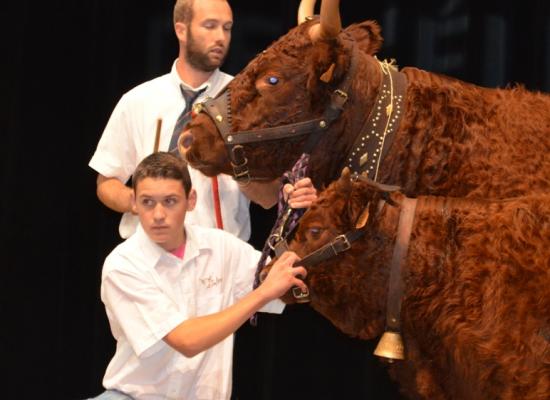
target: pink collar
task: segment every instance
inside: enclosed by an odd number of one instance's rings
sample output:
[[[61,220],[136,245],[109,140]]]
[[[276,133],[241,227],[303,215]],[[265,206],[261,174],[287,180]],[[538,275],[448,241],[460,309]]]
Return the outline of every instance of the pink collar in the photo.
[[[170,252],[172,253],[172,254],[181,259],[183,259],[185,251],[185,245],[186,243],[184,242],[177,248]]]

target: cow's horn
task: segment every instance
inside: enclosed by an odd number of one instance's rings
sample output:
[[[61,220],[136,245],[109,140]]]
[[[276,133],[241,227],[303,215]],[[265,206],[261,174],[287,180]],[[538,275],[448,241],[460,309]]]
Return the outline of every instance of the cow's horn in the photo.
[[[313,41],[322,40],[326,40],[334,38],[341,32],[341,21],[339,9],[339,0],[323,0],[321,4],[320,17],[320,24],[312,26],[310,32],[310,36]]]
[[[314,8],[316,1],[317,0],[302,0],[299,6],[298,11],[298,24],[300,24],[306,21],[308,17],[310,17],[314,15]]]

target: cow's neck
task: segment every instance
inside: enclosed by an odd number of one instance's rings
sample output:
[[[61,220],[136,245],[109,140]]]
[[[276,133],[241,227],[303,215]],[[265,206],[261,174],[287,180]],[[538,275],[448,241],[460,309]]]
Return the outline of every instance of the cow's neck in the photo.
[[[418,203],[411,235],[408,252],[401,273],[404,284],[403,289],[401,321],[405,330],[417,329],[415,324],[422,323],[430,324],[428,316],[422,321],[411,321],[407,319],[409,307],[415,307],[420,297],[431,295],[427,288],[432,287],[433,283],[441,279],[442,272],[434,268],[426,268],[426,265],[413,262],[411,260],[422,259],[427,248],[439,247],[435,254],[439,254],[443,258],[447,256],[444,232],[449,216],[446,210],[454,204],[452,199],[433,197],[420,197]],[[360,265],[369,271],[363,277],[364,281],[361,285],[366,293],[374,288],[382,288],[383,294],[374,315],[362,315],[362,320],[371,321],[373,337],[382,334],[385,323],[388,304],[388,297],[392,259],[399,230],[399,222],[401,214],[401,208],[386,204],[380,213],[369,234],[363,239],[365,243],[360,250],[365,254],[356,258],[361,260]]]
[[[392,140],[404,111],[404,103],[406,84],[405,74],[397,72],[396,68],[385,61],[381,62],[373,57],[362,54],[360,58],[360,64],[349,95],[349,101],[339,120],[335,122],[323,141],[312,155],[312,175],[314,182],[326,185],[338,177],[343,167],[348,166],[353,172],[360,173],[365,172],[369,174],[369,178],[377,180],[379,168],[384,155],[391,146]],[[326,149],[331,149],[331,160],[326,160]]]
[[[365,340],[372,339],[382,334],[385,320],[387,291],[389,279],[389,270],[388,265],[391,258],[393,247],[393,240],[396,233],[399,216],[399,208],[386,205],[372,222],[363,237],[346,252],[312,269],[310,279],[312,289],[312,307],[322,314],[341,330],[349,335],[358,337]]]
[[[379,66],[382,73],[382,80],[379,86],[377,95],[370,111],[368,118],[355,136],[355,140],[344,161],[349,169],[356,173],[365,175],[373,181],[377,181],[379,169],[381,162],[390,148],[404,112],[404,101],[407,81],[405,75],[397,70],[396,66],[384,60],[379,62]]]
[[[312,306],[345,333],[365,339],[372,339],[382,335],[385,325],[391,262],[398,230],[401,208],[385,204],[369,226],[364,236],[346,252],[326,262],[315,267],[315,273],[311,272],[312,285],[315,289],[312,300]],[[430,197],[421,199],[416,214],[408,253],[403,270],[404,286],[402,312],[401,318],[405,335],[414,335],[414,331],[420,329],[418,324],[431,325],[429,314],[421,321],[407,319],[411,308],[417,307],[418,300],[432,295],[428,288],[441,278],[441,271],[435,269],[427,269],[425,265],[408,261],[424,257],[423,251],[427,248],[440,246],[437,254],[445,257],[444,230],[449,217],[445,210],[450,208],[449,199]],[[426,223],[433,229],[426,234]],[[334,276],[337,272],[343,276]],[[329,282],[325,277],[331,277]],[[420,311],[415,308],[415,314]],[[397,197],[398,202],[403,201]]]
[[[408,253],[402,275],[404,286],[401,310],[401,331],[407,347],[413,345],[423,347],[423,344],[434,343],[439,339],[431,336],[433,327],[438,316],[436,311],[430,309],[431,301],[443,287],[448,277],[449,271],[445,270],[450,252],[448,233],[452,207],[459,207],[464,200],[430,196],[420,196],[418,201]],[[393,232],[397,232],[397,219],[395,210],[391,210],[386,217]],[[382,268],[389,268],[390,260],[386,259]],[[428,332],[428,337],[420,337],[417,332]],[[430,352],[430,349],[423,349],[423,352]],[[389,246],[393,247],[393,243]]]
[[[325,186],[339,177],[346,162],[346,157],[350,152],[356,137],[369,118],[369,112],[374,106],[376,98],[382,84],[382,74],[378,60],[359,52],[359,60],[356,75],[349,92],[349,99],[339,119],[334,122],[311,155],[310,175],[316,187]],[[328,152],[331,157],[326,157]]]
[[[468,190],[476,183],[458,182],[457,179],[463,163],[471,162],[470,154],[466,157],[458,156],[465,143],[471,140],[466,130],[467,124],[481,126],[487,123],[482,116],[491,114],[487,104],[488,89],[466,90],[460,81],[411,67],[401,69],[408,81],[405,109],[406,113],[397,133],[391,150],[385,158],[380,171],[381,182],[401,186],[408,196],[427,195],[450,195],[460,197],[468,195]],[[457,151],[455,155],[445,147],[438,144],[450,142]],[[475,105],[475,112],[463,104]],[[448,166],[450,158],[452,158],[452,171]],[[467,121],[464,123],[457,123],[457,121]]]

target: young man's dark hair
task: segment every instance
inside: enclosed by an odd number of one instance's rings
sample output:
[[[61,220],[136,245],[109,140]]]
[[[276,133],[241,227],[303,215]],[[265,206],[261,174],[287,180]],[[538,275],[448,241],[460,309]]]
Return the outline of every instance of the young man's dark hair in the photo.
[[[186,162],[181,158],[172,153],[166,152],[157,152],[148,156],[140,162],[135,171],[132,178],[132,186],[135,192],[138,183],[145,178],[155,178],[172,179],[180,181],[183,185],[186,196],[189,195],[192,185]]]

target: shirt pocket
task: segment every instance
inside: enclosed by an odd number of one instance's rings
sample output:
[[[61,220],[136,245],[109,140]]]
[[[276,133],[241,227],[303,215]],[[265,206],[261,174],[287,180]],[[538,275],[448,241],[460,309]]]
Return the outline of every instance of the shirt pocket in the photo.
[[[224,308],[223,299],[223,294],[218,293],[216,294],[206,295],[199,298],[196,303],[196,316],[202,316],[212,314],[220,311]]]

